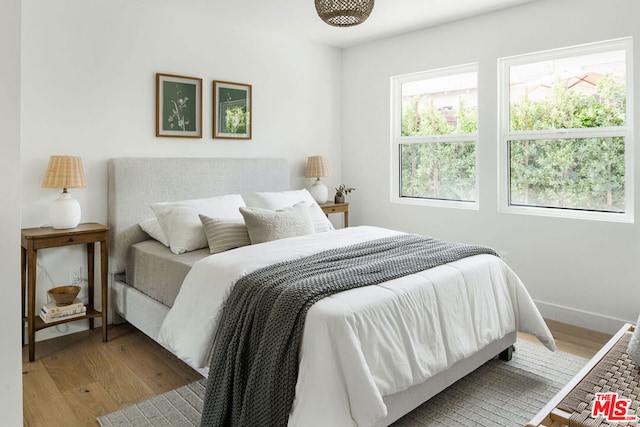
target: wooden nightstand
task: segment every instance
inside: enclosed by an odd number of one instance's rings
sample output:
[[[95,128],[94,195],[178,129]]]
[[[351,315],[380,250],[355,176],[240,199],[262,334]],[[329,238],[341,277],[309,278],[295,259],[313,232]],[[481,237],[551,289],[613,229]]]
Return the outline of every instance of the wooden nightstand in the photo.
[[[348,227],[348,223],[349,203],[329,203],[320,205],[323,212],[327,215],[335,213],[344,213],[344,227]]]
[[[50,227],[22,229],[21,234],[21,255],[22,315],[23,321],[26,320],[28,329],[29,361],[35,361],[35,332],[49,327],[76,320],[89,319],[89,327],[93,329],[93,318],[102,317],[102,341],[107,342],[107,299],[108,281],[107,277],[108,253],[108,227],[97,223],[85,223],[71,229],[54,229]],[[67,246],[86,243],[87,252],[88,300],[86,315],[50,323],[45,323],[38,315],[39,309],[35,305],[37,251],[41,249]],[[99,242],[100,244],[101,311],[97,311],[94,306],[94,245]],[[25,291],[27,302],[27,313],[25,317]],[[24,342],[24,328],[23,330],[23,344]]]

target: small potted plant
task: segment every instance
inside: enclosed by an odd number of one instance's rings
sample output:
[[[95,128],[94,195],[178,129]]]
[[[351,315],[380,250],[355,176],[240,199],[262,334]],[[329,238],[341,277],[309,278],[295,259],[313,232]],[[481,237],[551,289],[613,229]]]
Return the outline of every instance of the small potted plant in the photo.
[[[337,203],[345,203],[345,196],[355,189],[355,188],[344,186],[346,185],[342,184],[334,190],[336,190],[336,192],[334,198],[334,202]]]

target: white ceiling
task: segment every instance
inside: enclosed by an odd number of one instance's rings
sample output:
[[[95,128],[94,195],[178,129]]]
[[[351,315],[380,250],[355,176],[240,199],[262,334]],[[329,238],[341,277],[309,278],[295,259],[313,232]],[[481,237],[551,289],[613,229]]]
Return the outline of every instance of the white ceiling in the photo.
[[[377,0],[372,13],[366,22],[358,26],[346,28],[338,28],[327,25],[317,16],[313,0],[189,0],[210,9],[213,15],[225,18],[225,22],[275,32],[338,47],[348,47],[369,41],[444,23],[483,13],[528,2],[534,0]]]

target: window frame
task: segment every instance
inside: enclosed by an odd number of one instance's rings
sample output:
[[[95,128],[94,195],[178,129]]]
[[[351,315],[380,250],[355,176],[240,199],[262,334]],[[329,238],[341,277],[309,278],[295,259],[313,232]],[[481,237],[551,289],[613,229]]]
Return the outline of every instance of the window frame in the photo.
[[[391,107],[390,146],[391,150],[390,201],[393,203],[475,210],[479,210],[479,173],[478,150],[480,128],[479,111],[479,63],[475,62],[466,64],[395,76],[390,78]],[[476,111],[478,115],[476,132],[467,134],[459,134],[420,136],[402,136],[402,84],[410,82],[460,74],[469,73],[476,72],[476,89],[478,96]],[[409,144],[440,143],[473,142],[475,146],[475,201],[469,201],[401,196],[401,154],[402,145]]]
[[[513,56],[498,59],[498,170],[498,212],[505,213],[614,222],[634,223],[634,160],[633,71],[633,40],[629,37]],[[610,127],[525,131],[510,131],[510,67],[559,58],[624,49],[626,66],[626,114],[624,126]],[[623,137],[625,141],[625,213],[584,210],[573,208],[511,205],[509,141],[581,138],[597,138],[600,137]]]

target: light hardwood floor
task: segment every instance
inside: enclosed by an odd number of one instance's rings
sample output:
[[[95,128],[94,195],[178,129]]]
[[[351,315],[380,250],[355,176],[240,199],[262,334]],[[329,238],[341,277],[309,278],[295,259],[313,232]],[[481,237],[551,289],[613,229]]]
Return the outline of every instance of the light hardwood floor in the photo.
[[[145,335],[128,324],[109,326],[109,342],[102,343],[100,329],[78,333],[36,343],[36,361],[29,363],[27,348],[23,347],[23,389],[24,425],[33,427],[44,426],[50,427],[97,426],[96,417],[103,415],[197,380],[200,375]],[[568,352],[590,359],[611,336],[604,334],[552,321],[547,321],[560,351]],[[531,337],[520,333],[520,338],[538,342]]]
[[[29,363],[27,348],[23,347],[23,402],[25,426],[48,426],[52,427],[97,426],[96,417],[192,382],[200,378],[199,374],[145,335],[128,324],[109,326],[109,341],[103,344],[100,329],[82,332],[36,343],[36,361]]]

